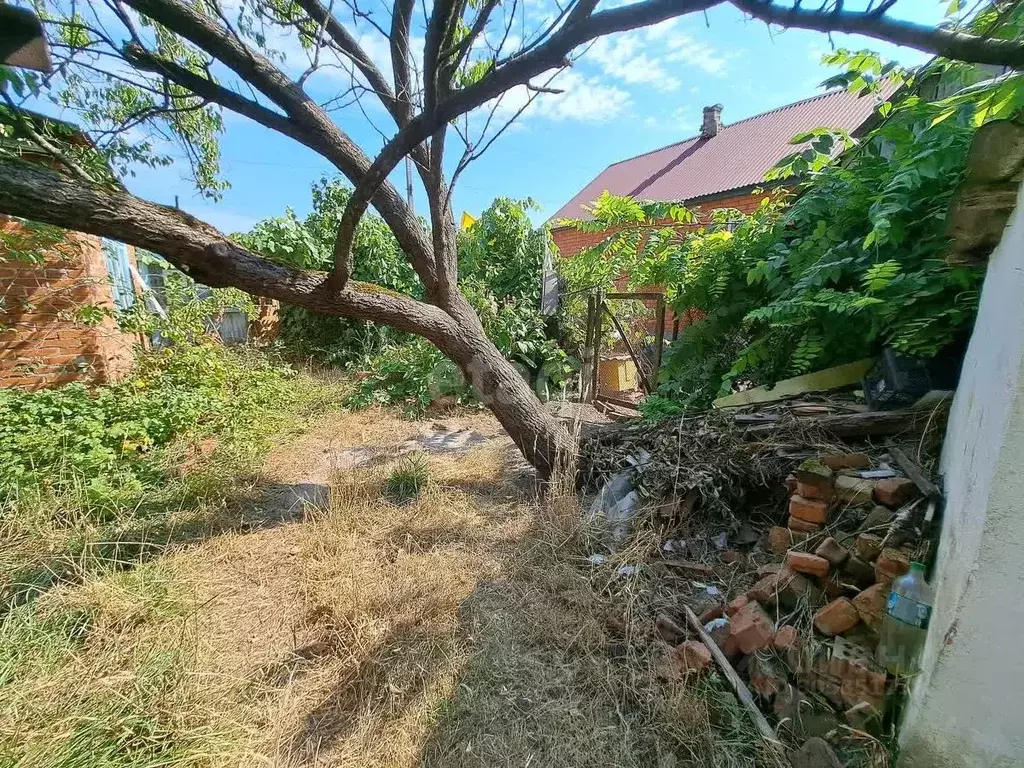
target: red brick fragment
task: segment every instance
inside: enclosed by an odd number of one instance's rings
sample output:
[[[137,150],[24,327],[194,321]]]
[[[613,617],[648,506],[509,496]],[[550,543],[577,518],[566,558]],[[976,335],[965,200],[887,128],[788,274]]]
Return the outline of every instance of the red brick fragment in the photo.
[[[798,643],[798,634],[796,628],[791,625],[787,625],[778,629],[773,639],[773,647],[778,651],[784,653],[795,647]]]
[[[787,526],[794,535],[794,538],[803,537],[798,539],[801,541],[805,539],[811,534],[815,533],[821,529],[821,525],[809,522],[790,516],[787,522]]]
[[[887,603],[890,587],[886,584],[875,584],[854,597],[852,602],[860,617],[862,622],[873,630],[880,631],[882,621],[887,609]]]
[[[882,540],[879,536],[869,533],[865,533],[858,536],[854,546],[854,550],[857,556],[862,560],[866,562],[873,562],[878,556],[882,548]]]
[[[837,497],[852,504],[863,504],[871,502],[874,486],[873,481],[851,476],[840,476],[835,482],[835,492]]]
[[[819,610],[815,615],[813,621],[815,627],[824,635],[831,636],[837,635],[852,629],[860,620],[860,616],[850,600],[843,598],[838,598]]]
[[[730,624],[730,635],[729,640],[739,652],[746,654],[754,653],[766,647],[771,643],[775,633],[775,626],[764,610],[757,602],[751,601],[732,617]]]
[[[829,562],[823,558],[812,554],[790,550],[787,554],[785,561],[787,566],[795,571],[820,578],[827,576],[829,569]]]
[[[832,537],[828,537],[815,549],[815,555],[823,558],[829,562],[831,566],[836,567],[842,565],[850,553],[843,547]]]
[[[796,494],[808,499],[827,501],[832,498],[832,491],[831,482],[827,485],[798,482],[796,490]]]
[[[880,480],[875,483],[874,492],[874,498],[877,503],[890,507],[900,507],[918,496],[920,491],[912,480],[897,477]]]
[[[883,583],[890,583],[896,578],[903,575],[909,571],[909,557],[903,552],[893,548],[886,548],[881,551],[875,564],[875,573],[876,581]]]
[[[826,523],[828,506],[825,502],[805,498],[799,495],[793,495],[790,500],[790,505],[789,509],[791,517],[795,518],[819,525]]]
[[[726,606],[725,612],[727,616],[731,617],[736,614],[750,602],[750,598],[745,594],[739,596],[736,598]]]
[[[681,671],[684,675],[701,673],[709,668],[712,662],[712,654],[702,641],[689,640],[676,647],[675,655],[679,662]]]

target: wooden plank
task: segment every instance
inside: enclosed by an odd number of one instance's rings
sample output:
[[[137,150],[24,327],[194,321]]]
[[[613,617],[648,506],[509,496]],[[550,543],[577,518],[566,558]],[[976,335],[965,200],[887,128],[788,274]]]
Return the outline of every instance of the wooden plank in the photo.
[[[662,360],[665,332],[666,315],[664,294],[659,296],[656,307],[657,318],[655,343],[654,382],[656,385],[660,371]]]
[[[606,303],[602,302],[602,308],[612,320],[614,325],[626,347],[628,352],[634,363],[641,381],[642,387],[647,394],[653,392],[650,382],[636,353],[633,346],[616,316],[612,312]]]
[[[697,617],[689,607],[684,604],[684,608],[688,622],[711,653],[721,671],[726,678],[741,703],[747,710],[749,715],[757,730],[770,745],[784,754],[784,749],[775,732],[756,704],[751,693],[718,646],[707,633]]]
[[[784,420],[763,424],[756,424],[746,427],[745,434],[749,436],[766,436],[789,423],[797,423],[822,430],[836,437],[851,438],[892,435],[921,430],[933,419],[931,412],[913,409],[840,414],[795,419],[791,422]],[[750,415],[739,415],[737,418],[749,424]]]
[[[865,374],[870,370],[874,363],[873,359],[869,358],[777,382],[773,387],[762,386],[716,399],[713,403],[715,408],[734,407],[753,404],[774,402],[810,392],[826,391],[859,383]]]
[[[902,450],[897,447],[890,445],[888,449],[891,456],[905,473],[911,479],[926,498],[935,501],[941,498],[941,491],[924,473],[920,466],[911,460]]]

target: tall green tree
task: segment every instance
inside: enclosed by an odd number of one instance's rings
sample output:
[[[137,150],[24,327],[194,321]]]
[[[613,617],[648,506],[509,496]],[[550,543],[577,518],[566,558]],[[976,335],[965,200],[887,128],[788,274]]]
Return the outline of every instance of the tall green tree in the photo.
[[[326,313],[383,323],[425,337],[458,365],[531,463],[546,474],[570,444],[568,432],[546,411],[511,362],[497,350],[457,283],[457,231],[451,210],[451,184],[506,128],[498,107],[502,95],[519,86],[531,97],[549,88],[550,74],[567,66],[596,38],[707,10],[724,0],[645,0],[621,6],[586,0],[550,4],[550,22],[534,28],[524,20],[528,4],[495,0],[436,0],[430,5],[404,0],[371,11],[350,0],[342,6],[311,0],[101,0],[87,5],[61,0],[37,0],[53,44],[58,75],[42,86],[46,93],[77,112],[120,176],[135,162],[166,162],[159,152],[131,140],[143,124],[184,145],[198,190],[215,196],[222,187],[217,140],[226,110],[297,142],[323,157],[354,185],[338,225],[332,259],[327,269],[298,269],[270,261],[188,214],[139,199],[92,165],[48,140],[20,108],[16,93],[36,86],[23,75],[4,71],[4,98],[19,116],[18,129],[36,154],[56,154],[51,163],[28,164],[9,154],[0,159],[0,212],[118,239],[157,252],[203,284],[235,287]],[[762,0],[730,0],[753,18],[787,27],[859,33],[957,59],[1024,68],[1024,42],[955,26],[929,27],[893,17],[898,0],[882,0],[854,10],[835,0],[811,8]],[[420,298],[355,279],[354,246],[360,220],[371,203],[389,227],[424,288]],[[356,142],[331,112],[374,99],[391,122],[382,149],[374,154]],[[429,222],[422,222],[387,178],[408,157],[412,161],[428,202]],[[349,75],[352,84],[321,104],[308,93],[309,79],[325,69]],[[283,31],[299,42],[310,66],[289,73],[273,40]],[[381,54],[364,44],[365,33],[380,34]],[[445,157],[450,137],[462,143],[461,153]],[[368,119],[367,112],[348,111],[349,120]]]

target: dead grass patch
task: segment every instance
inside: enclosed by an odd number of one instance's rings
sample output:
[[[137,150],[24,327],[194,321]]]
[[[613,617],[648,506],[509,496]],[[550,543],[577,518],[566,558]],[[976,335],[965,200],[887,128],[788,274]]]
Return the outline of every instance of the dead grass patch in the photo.
[[[5,637],[20,646],[32,645],[32,660],[0,661],[0,765],[82,766],[86,746],[112,766],[176,765],[388,768],[486,766],[770,766],[729,693],[713,680],[669,684],[657,679],[650,624],[659,600],[668,600],[644,567],[629,576],[616,575],[619,565],[639,562],[645,539],[599,567],[586,562],[592,546],[570,483],[550,488],[543,503],[510,473],[509,443],[497,440],[463,454],[430,456],[428,483],[410,504],[392,505],[383,493],[389,462],[336,476],[329,510],[308,510],[303,521],[260,530],[223,534],[130,572],[101,574],[55,592],[11,615],[42,634],[29,643],[22,628],[5,623]],[[280,479],[299,480],[303,452],[314,451],[326,434],[353,448],[372,430],[383,448],[401,441],[423,427],[378,413],[340,415],[276,452],[268,471]],[[87,739],[76,734],[100,725]]]

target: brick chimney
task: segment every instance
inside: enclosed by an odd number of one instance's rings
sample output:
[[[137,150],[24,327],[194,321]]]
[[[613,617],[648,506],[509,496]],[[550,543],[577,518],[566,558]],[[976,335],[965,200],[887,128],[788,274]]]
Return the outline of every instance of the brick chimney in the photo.
[[[716,136],[722,127],[721,114],[723,108],[723,104],[715,104],[715,105],[703,107],[703,120],[701,130],[701,134],[702,138],[710,138]]]

